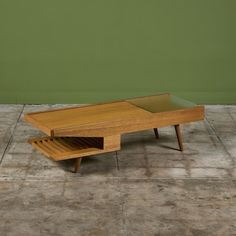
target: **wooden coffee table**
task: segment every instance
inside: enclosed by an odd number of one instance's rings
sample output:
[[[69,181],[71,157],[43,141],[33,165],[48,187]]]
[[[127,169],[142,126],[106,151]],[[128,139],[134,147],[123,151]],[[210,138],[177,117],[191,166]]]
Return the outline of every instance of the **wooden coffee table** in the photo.
[[[75,173],[79,170],[82,158],[97,154],[120,150],[120,140],[122,134],[149,129],[154,129],[155,136],[159,139],[158,128],[166,126],[174,126],[176,133],[180,150],[182,151],[183,147],[180,129],[180,124],[202,120],[204,119],[204,106],[199,106],[191,102],[178,98],[167,93],[157,95],[128,99],[93,105],[61,109],[30,113],[24,116],[25,120],[45,133],[48,136],[29,139],[29,143],[49,158],[55,161],[70,159],[75,159]]]

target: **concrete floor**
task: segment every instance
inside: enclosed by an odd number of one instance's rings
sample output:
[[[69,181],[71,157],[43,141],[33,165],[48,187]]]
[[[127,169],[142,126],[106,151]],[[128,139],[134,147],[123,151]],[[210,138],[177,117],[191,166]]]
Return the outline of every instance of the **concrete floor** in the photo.
[[[6,236],[64,235],[69,236],[77,235],[112,236],[124,235],[135,236],[162,236],[172,235],[176,236],[225,235],[236,235],[236,106],[206,106],[206,121],[187,124],[182,127],[185,151],[182,153],[177,150],[177,142],[173,127],[159,129],[161,139],[155,140],[152,130],[122,136],[122,150],[116,153],[106,154],[88,158],[82,161],[81,173],[76,174],[70,173],[74,162],[68,161],[56,163],[49,160],[37,152],[26,142],[29,137],[41,135],[38,131],[25,123],[22,119],[23,113],[60,107],[60,105],[0,105],[0,217],[0,236]]]

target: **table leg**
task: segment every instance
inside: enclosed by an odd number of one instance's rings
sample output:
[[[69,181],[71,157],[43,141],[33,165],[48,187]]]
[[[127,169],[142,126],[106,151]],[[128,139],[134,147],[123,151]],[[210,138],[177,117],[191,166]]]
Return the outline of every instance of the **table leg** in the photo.
[[[82,159],[83,158],[76,158],[75,161],[74,169],[74,173],[76,173],[80,170],[80,166]]]
[[[154,131],[156,139],[159,139],[159,135],[158,130],[157,128],[154,128]]]
[[[181,132],[180,127],[179,123],[178,125],[173,126],[175,127],[175,130],[178,142],[180,151],[183,151],[183,145]]]

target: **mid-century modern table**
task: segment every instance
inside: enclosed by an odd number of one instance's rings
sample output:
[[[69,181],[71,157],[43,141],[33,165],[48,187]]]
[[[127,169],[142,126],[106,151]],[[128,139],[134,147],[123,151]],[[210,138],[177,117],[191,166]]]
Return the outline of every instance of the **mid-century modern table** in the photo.
[[[29,139],[29,143],[49,158],[55,161],[70,159],[75,159],[75,173],[79,170],[82,158],[92,155],[120,150],[120,140],[122,134],[149,129],[154,129],[155,137],[159,137],[158,128],[166,126],[174,126],[176,133],[180,150],[182,151],[183,147],[180,129],[180,124],[202,120],[204,119],[204,106],[199,106],[191,102],[178,98],[167,93],[156,95],[115,101],[108,103],[61,109],[30,113],[24,116],[25,120],[45,133],[48,136]]]

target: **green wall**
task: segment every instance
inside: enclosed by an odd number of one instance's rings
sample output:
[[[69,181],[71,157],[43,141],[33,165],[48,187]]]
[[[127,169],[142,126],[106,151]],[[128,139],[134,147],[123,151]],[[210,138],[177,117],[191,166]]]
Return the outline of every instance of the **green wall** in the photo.
[[[150,94],[167,91],[199,103],[236,103],[236,0],[36,0],[0,0],[0,103],[85,103]]]

